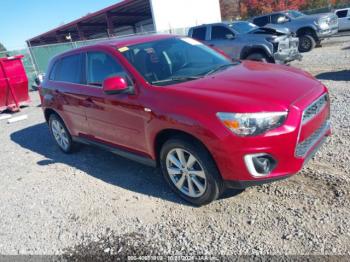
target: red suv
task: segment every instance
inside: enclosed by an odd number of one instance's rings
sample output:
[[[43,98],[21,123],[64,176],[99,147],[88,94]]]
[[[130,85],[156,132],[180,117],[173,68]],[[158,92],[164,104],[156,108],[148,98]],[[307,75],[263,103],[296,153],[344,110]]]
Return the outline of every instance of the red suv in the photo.
[[[235,188],[239,189],[280,179],[298,172],[330,133],[328,92],[326,87],[307,73],[290,67],[253,62],[234,62],[204,45],[190,38],[166,35],[154,35],[124,38],[76,49],[55,57],[51,62],[46,77],[40,89],[43,110],[51,131],[59,147],[66,153],[71,152],[77,142],[99,146],[120,155],[154,167],[160,166],[167,182],[181,197],[195,205],[204,205],[218,198],[225,188]]]

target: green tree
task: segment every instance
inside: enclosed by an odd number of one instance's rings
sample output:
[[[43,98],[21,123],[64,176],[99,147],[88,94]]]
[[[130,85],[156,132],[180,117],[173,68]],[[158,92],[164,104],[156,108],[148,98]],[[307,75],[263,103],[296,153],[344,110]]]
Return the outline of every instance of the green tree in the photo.
[[[6,49],[2,43],[0,43],[0,52],[7,51]]]

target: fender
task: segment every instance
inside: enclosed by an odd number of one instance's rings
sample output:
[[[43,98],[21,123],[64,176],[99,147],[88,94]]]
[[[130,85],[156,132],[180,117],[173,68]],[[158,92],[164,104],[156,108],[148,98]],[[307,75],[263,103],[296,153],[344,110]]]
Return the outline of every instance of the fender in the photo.
[[[245,59],[253,50],[260,51],[264,52],[270,59],[274,59],[271,53],[271,52],[266,46],[262,45],[250,45],[252,46],[247,46],[243,48],[240,55],[240,59]]]
[[[298,37],[299,37],[302,32],[306,32],[308,31],[312,32],[316,37],[316,32],[317,30],[316,26],[307,26],[305,27],[301,27],[303,28],[298,29],[296,33]]]

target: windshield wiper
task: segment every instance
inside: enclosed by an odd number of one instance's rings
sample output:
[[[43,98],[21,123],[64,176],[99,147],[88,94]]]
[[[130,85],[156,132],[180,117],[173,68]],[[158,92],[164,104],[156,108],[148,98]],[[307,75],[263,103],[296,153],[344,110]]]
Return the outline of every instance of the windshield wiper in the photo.
[[[170,82],[178,82],[191,80],[195,80],[203,77],[201,76],[185,76],[181,77],[173,77],[166,79],[154,81],[151,82],[151,84],[156,84]]]
[[[227,64],[221,65],[211,70],[204,74],[204,76],[207,76],[217,72],[221,70],[223,70],[227,68],[228,67],[229,67],[239,64],[237,63],[229,63],[231,64]]]

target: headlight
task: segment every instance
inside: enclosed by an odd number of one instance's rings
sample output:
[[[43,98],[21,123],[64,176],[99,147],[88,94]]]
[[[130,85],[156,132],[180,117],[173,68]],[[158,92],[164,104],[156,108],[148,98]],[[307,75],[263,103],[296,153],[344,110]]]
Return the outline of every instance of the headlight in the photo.
[[[274,42],[276,41],[277,37],[273,36],[270,36],[265,39],[269,42],[275,43]]]
[[[253,136],[258,135],[264,133],[269,130],[277,128],[283,124],[287,116],[288,112],[269,112],[265,113],[217,113],[217,116],[223,124],[235,134],[241,136]]]
[[[330,19],[328,18],[321,18],[316,22],[316,26],[317,25],[323,30],[325,30],[329,28]]]

